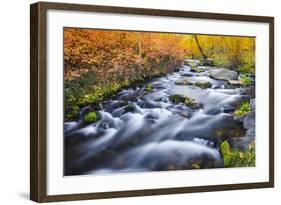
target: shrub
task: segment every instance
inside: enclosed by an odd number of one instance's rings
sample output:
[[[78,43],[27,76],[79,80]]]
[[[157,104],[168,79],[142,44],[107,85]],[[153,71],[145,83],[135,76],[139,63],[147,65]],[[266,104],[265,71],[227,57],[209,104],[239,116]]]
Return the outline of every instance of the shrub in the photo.
[[[75,106],[69,107],[70,111],[68,111],[65,115],[66,120],[75,119],[77,116],[78,118],[79,111],[79,107],[77,105],[73,105]]]
[[[245,75],[240,79],[240,81],[241,83],[246,86],[251,84],[251,78]]]
[[[152,92],[153,90],[153,88],[151,84],[147,84],[149,85],[146,85],[145,90],[146,91],[148,92]]]
[[[245,64],[239,66],[238,67],[237,71],[242,74],[255,74],[255,69],[253,65]]]
[[[251,148],[248,150],[244,152],[234,149],[231,149],[229,143],[226,141],[225,141],[221,143],[220,147],[220,151],[222,155],[224,164],[224,167],[248,167],[255,166],[255,148]]]
[[[96,121],[97,120],[97,116],[96,112],[89,112],[85,115],[84,120],[84,121],[88,123],[92,123]]]
[[[246,101],[247,102],[243,102],[240,108],[238,109],[234,112],[234,116],[239,117],[243,116],[249,113],[250,111],[251,113],[251,110],[250,103]]]
[[[212,58],[214,62],[215,67],[216,66],[229,66],[230,63],[226,55],[218,54],[214,54],[213,56],[212,54]]]

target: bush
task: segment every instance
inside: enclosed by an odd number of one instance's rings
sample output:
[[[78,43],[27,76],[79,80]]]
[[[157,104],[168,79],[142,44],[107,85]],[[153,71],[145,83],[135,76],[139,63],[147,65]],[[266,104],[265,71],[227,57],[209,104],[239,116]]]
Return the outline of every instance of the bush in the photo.
[[[249,102],[243,102],[240,108],[238,109],[234,112],[234,116],[239,117],[243,116],[249,113],[250,111],[251,113],[251,109],[250,104]]]
[[[240,81],[241,83],[246,86],[251,84],[252,80],[251,82],[251,78],[245,75],[240,79]]]
[[[218,54],[214,54],[213,56],[212,54],[212,58],[214,62],[215,67],[216,66],[228,66],[230,65],[230,61],[228,59],[226,55]]]
[[[239,66],[238,67],[237,71],[242,74],[255,74],[255,67],[252,65],[248,64],[244,64]]]
[[[228,168],[229,167],[248,167],[255,166],[255,148],[251,148],[248,150],[244,152],[234,149],[231,149],[228,142],[226,141],[224,141],[220,146],[220,151],[222,155],[224,164],[224,167]]]
[[[148,92],[152,92],[153,90],[153,88],[151,84],[147,84],[149,85],[146,85],[145,90],[146,91]]]
[[[97,120],[97,116],[96,112],[89,112],[85,115],[84,120],[84,121],[88,123],[92,123],[96,121]]]
[[[69,107],[69,111],[67,112],[66,112],[65,116],[66,120],[69,120],[77,118],[79,113],[79,107],[77,105],[73,105],[75,106]]]

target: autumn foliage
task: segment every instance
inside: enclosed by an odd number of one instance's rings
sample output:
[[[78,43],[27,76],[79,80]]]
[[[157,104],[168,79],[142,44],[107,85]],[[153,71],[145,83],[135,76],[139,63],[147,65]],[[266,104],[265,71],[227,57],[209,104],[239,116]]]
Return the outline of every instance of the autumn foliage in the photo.
[[[137,81],[141,81],[149,78],[162,75],[173,71],[180,67],[183,63],[185,58],[189,57],[196,58],[202,58],[202,53],[199,52],[198,43],[199,43],[204,53],[209,57],[213,58],[217,65],[223,65],[233,69],[254,73],[255,61],[255,38],[250,38],[236,37],[197,35],[198,44],[194,39],[195,35],[191,34],[177,34],[142,32],[134,32],[88,29],[84,29],[64,28],[64,67],[65,107],[66,119],[76,118],[80,106],[98,102],[115,93],[123,87],[128,86]]]
[[[179,49],[180,47],[181,37],[175,35],[152,33],[146,33],[117,31],[74,29],[65,29],[64,33],[65,77],[67,80],[71,80],[86,72],[94,72],[96,76],[96,83],[100,84],[123,81],[131,81],[143,77],[153,76],[156,74],[165,73],[174,69],[181,64],[184,54],[183,49]]]

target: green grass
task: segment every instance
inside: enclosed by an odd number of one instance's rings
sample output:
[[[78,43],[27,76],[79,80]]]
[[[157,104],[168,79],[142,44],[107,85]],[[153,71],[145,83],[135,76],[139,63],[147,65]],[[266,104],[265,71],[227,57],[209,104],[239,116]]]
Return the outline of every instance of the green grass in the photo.
[[[238,109],[234,112],[234,116],[239,117],[243,116],[249,113],[250,111],[251,113],[251,110],[250,103],[246,101],[244,102],[243,102],[239,109]]]
[[[88,112],[84,117],[84,121],[88,123],[92,123],[96,121],[97,120],[97,116],[96,112]]]
[[[243,74],[255,74],[255,67],[252,65],[248,64],[245,64],[238,66],[238,70],[237,68],[238,73]]]
[[[224,167],[228,168],[229,167],[248,167],[255,166],[255,148],[250,148],[246,151],[242,152],[238,150],[234,149],[231,149],[229,143],[226,141],[225,141],[221,143],[220,147],[220,151],[222,155],[224,164]]]

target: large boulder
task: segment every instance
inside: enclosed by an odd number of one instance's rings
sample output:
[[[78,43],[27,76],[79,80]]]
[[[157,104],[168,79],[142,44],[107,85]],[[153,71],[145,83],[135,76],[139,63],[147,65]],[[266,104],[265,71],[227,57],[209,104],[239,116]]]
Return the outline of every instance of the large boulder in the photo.
[[[250,113],[246,116],[244,120],[243,125],[245,129],[250,129],[254,127],[255,127],[255,112],[252,112]]]
[[[238,75],[236,71],[231,70],[224,68],[220,68],[218,69],[214,69],[210,70],[210,77],[218,80],[225,80],[227,81],[232,80],[236,80],[238,77]]]

